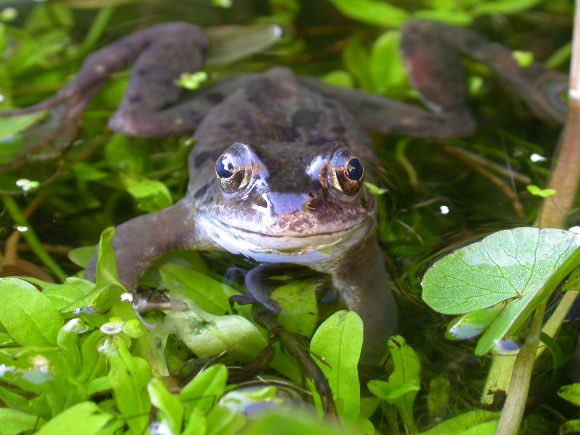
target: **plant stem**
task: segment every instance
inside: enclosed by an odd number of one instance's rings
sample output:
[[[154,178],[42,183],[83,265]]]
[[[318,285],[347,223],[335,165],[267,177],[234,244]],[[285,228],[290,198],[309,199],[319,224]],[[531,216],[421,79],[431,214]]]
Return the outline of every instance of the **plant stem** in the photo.
[[[563,227],[576,197],[580,175],[580,0],[576,0],[571,68],[569,87],[569,102],[568,115],[558,148],[550,182],[548,187],[556,190],[556,195],[545,200],[539,217],[535,226],[544,227]],[[546,304],[544,301],[534,312],[528,337],[524,345],[516,358],[507,397],[495,434],[500,435],[513,435],[517,434],[524,414],[534,363],[536,357]],[[569,303],[573,296],[564,298],[563,302]]]
[[[66,277],[66,275],[57,263],[47,252],[44,248],[33,230],[22,213],[13,197],[6,195],[2,195],[1,198],[10,216],[16,225],[26,228],[26,230],[21,232],[22,236],[38,258],[59,280],[64,281]]]

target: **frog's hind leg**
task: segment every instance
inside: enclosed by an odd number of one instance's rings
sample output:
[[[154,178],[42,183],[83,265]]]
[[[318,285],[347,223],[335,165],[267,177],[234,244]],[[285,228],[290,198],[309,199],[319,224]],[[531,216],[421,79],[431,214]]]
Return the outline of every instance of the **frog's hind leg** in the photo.
[[[523,100],[537,116],[551,124],[562,124],[565,118],[566,106],[559,96],[566,87],[568,79],[565,75],[547,70],[537,61],[526,67],[519,67],[510,50],[496,43],[491,42],[480,35],[468,29],[446,25],[430,21],[417,21],[408,21],[402,32],[401,48],[410,79],[429,107],[436,113],[452,117],[467,111],[467,81],[460,60],[460,56],[470,57],[490,67],[498,77],[507,90]]]
[[[207,41],[200,27],[187,23],[168,23],[155,26],[129,35],[97,51],[88,57],[74,80],[53,97],[45,101],[29,107],[9,112],[0,113],[3,117],[50,110],[53,117],[59,117],[48,124],[54,126],[45,146],[57,139],[65,132],[67,138],[72,138],[76,132],[79,120],[86,107],[95,94],[105,85],[114,73],[127,67],[137,59],[127,91],[118,110],[108,124],[115,131],[123,134],[142,137],[159,137],[193,132],[197,124],[207,109],[207,104],[197,107],[189,108],[188,116],[177,116],[170,111],[164,112],[166,108],[177,103],[183,92],[175,83],[181,73],[198,71],[203,65]]]
[[[155,261],[168,252],[179,249],[197,249],[199,245],[199,236],[195,226],[191,206],[185,198],[173,206],[158,212],[144,215],[131,220],[117,227],[113,243],[113,249],[115,254],[119,278],[122,284],[131,292],[136,290],[139,279],[143,274]],[[85,278],[95,281],[96,271],[96,254],[91,261],[85,273]]]

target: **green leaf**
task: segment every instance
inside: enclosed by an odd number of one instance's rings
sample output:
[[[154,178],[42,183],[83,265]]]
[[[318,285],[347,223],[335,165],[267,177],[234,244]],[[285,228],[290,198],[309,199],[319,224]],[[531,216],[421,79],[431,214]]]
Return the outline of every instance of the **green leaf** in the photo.
[[[575,384],[565,385],[560,387],[557,394],[563,399],[569,402],[578,407],[580,407],[580,383],[573,383]]]
[[[115,233],[115,227],[109,227],[102,232],[97,251],[96,276],[96,285],[94,291],[89,295],[78,302],[79,306],[85,306],[89,305],[98,313],[105,313],[119,298],[120,294],[127,291],[118,279],[117,264],[112,244]]]
[[[207,435],[236,435],[240,433],[241,428],[245,426],[246,420],[244,415],[216,405],[207,416]]]
[[[382,188],[376,185],[369,182],[364,182],[365,187],[372,195],[379,196],[383,195],[389,191],[388,189]]]
[[[266,340],[254,324],[241,316],[235,315],[214,316],[201,310],[189,301],[183,301],[188,306],[188,310],[172,310],[165,316],[165,326],[175,330],[178,338],[200,358],[212,358],[226,351],[234,357],[250,360],[258,355],[267,344]]]
[[[209,41],[209,51],[206,61],[209,65],[230,63],[263,51],[272,46],[282,38],[282,29],[276,25],[252,25],[250,26],[223,26],[204,29]]]
[[[401,35],[399,31],[389,31],[384,33],[376,39],[372,47],[369,64],[371,77],[376,91],[383,94],[387,93],[396,89],[400,89],[406,78],[406,73],[400,53],[400,43]]]
[[[173,202],[170,191],[162,182],[128,174],[120,176],[129,194],[137,201],[137,205],[141,210],[149,212],[157,211],[171,206]]]
[[[99,433],[112,419],[111,415],[103,412],[94,402],[81,402],[69,408],[52,419],[35,434],[40,435],[58,435],[78,433],[82,429],[83,435],[90,435]]]
[[[339,311],[323,322],[317,330],[312,338],[310,346],[311,352],[323,361],[318,364],[329,382],[339,415],[354,422],[358,419],[360,411],[360,385],[358,375],[358,364],[361,352],[363,339],[363,322],[355,312],[347,311]]]
[[[38,291],[35,286],[19,278],[0,278],[0,322],[20,346],[55,346],[58,333],[64,323],[64,319],[48,298],[47,296]]]
[[[424,276],[422,282],[424,300],[433,310],[446,314],[461,314],[493,306],[501,302],[536,294],[556,270],[573,254],[577,251],[579,240],[576,234],[565,230],[529,228],[525,227],[496,232],[477,242],[457,250],[434,263]]]
[[[580,292],[580,268],[577,268],[569,275],[567,279],[563,284],[561,288],[562,291],[576,291]]]
[[[349,89],[354,87],[352,76],[346,71],[342,70],[336,70],[328,73],[321,77],[320,76],[320,80],[331,85],[338,87],[347,88]]]
[[[202,310],[212,314],[220,315],[231,311],[231,306],[229,302],[229,298],[237,293],[235,290],[223,283],[215,280],[203,273],[173,264],[165,264],[159,270],[162,279],[163,285],[173,293],[182,297],[192,300]]]
[[[68,277],[63,284],[50,283],[40,280],[32,278],[26,278],[27,281],[42,289],[42,292],[61,313],[70,312],[78,307],[78,303],[85,297],[91,293],[95,289],[95,284],[89,281],[80,278],[72,277]]]
[[[424,432],[421,432],[421,435],[476,435],[480,434],[482,435],[493,434],[497,424],[497,420],[499,416],[497,412],[494,412],[482,410],[476,410],[467,412],[446,420],[430,429]],[[488,423],[492,423],[485,428],[480,426]],[[473,430],[477,428],[478,432]]]
[[[217,364],[206,369],[197,374],[180,392],[179,397],[183,403],[186,410],[186,417],[192,409],[197,409],[205,413],[212,409],[225,390],[228,375],[227,368],[221,364]]]
[[[195,408],[190,412],[188,414],[188,420],[182,433],[182,435],[205,435],[207,432],[207,425],[206,418],[203,412],[199,408]]]
[[[99,169],[92,165],[84,163],[78,163],[71,167],[78,180],[89,181],[96,181],[101,180],[108,177],[109,174]]]
[[[342,428],[332,422],[318,418],[310,413],[299,410],[297,410],[290,415],[278,413],[269,414],[259,419],[253,420],[244,432],[245,435],[329,435],[347,435],[362,434],[358,431],[351,431],[350,428]]]
[[[561,425],[559,429],[559,433],[560,435],[571,434],[578,434],[580,431],[580,419],[573,419],[575,420],[570,420]]]
[[[208,74],[204,71],[198,71],[194,73],[182,73],[176,82],[176,86],[189,90],[194,90],[199,89],[202,84],[208,80]]]
[[[79,266],[83,268],[87,267],[95,252],[96,246],[86,246],[75,248],[70,250],[67,255],[70,261]]]
[[[423,278],[423,298],[430,307],[446,314],[455,314],[482,309],[504,301],[508,302],[500,313],[487,329],[478,342],[475,353],[481,355],[492,349],[496,343],[510,331],[515,331],[531,313],[535,307],[549,296],[571,271],[580,264],[579,236],[569,231],[554,229],[516,228],[495,233],[478,242],[456,251],[436,262]]]
[[[534,56],[533,52],[527,51],[516,50],[512,52],[512,56],[517,63],[519,67],[524,68],[528,67],[532,65],[534,61]],[[551,189],[549,190],[553,190],[555,189]]]
[[[88,382],[93,379],[106,375],[105,369],[106,357],[97,349],[102,343],[104,335],[100,330],[96,330],[83,339],[81,346],[81,356],[82,364],[81,371],[78,376],[79,382]]]
[[[108,164],[113,169],[124,173],[139,174],[144,172],[146,163],[143,147],[135,140],[115,133],[105,145],[105,153]]]
[[[408,13],[403,9],[394,6],[384,2],[369,0],[330,0],[333,5],[343,14],[348,17],[361,22],[375,25],[398,28],[402,26],[408,18]]]
[[[416,431],[413,415],[413,405],[418,392],[420,389],[420,363],[416,354],[412,348],[406,344],[405,340],[400,336],[394,336],[389,339],[388,344],[394,365],[394,370],[389,378],[388,382],[373,380],[368,382],[368,388],[375,395],[396,407],[403,422],[410,432]]]
[[[129,434],[143,434],[148,425],[151,405],[147,391],[147,386],[151,378],[151,367],[145,360],[131,355],[122,337],[112,336],[104,343],[103,348],[110,365],[108,376],[113,389],[115,402],[119,411],[129,427]]]
[[[152,378],[148,385],[147,389],[151,399],[152,404],[160,411],[162,421],[166,422],[165,424],[173,434],[177,434],[181,432],[183,413],[184,409],[178,397],[169,392],[162,380],[158,378]]]
[[[41,425],[41,421],[38,416],[7,408],[0,408],[0,433],[3,435],[16,435],[27,432],[31,432],[37,427]]]
[[[462,26],[466,26],[470,25],[473,21],[473,16],[468,13],[459,11],[447,10],[418,10],[412,14],[413,18],[442,22],[451,25]]]
[[[513,14],[525,11],[535,6],[541,2],[541,0],[500,0],[498,1],[488,1],[480,3],[469,12],[474,16],[493,14],[505,14],[503,15]]]
[[[306,337],[310,337],[316,327],[318,320],[318,308],[315,291],[317,286],[316,281],[296,281],[285,285],[278,287],[273,291],[271,297],[280,304],[281,311],[277,318],[278,323],[286,330],[290,332],[297,333]]]
[[[355,37],[351,38],[343,52],[343,60],[347,69],[356,79],[363,90],[370,91],[374,90],[369,68],[369,56],[359,37]]]
[[[553,196],[558,192],[554,189],[543,189],[534,184],[526,186],[526,188],[531,195],[537,196],[541,198],[548,198]]]

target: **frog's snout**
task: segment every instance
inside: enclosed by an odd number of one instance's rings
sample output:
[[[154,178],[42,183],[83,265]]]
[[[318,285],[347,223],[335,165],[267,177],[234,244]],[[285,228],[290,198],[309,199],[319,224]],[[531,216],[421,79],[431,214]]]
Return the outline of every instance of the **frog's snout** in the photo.
[[[270,216],[275,216],[294,215],[302,213],[308,209],[308,205],[312,198],[310,195],[301,193],[283,193],[270,192],[262,194],[264,208]]]

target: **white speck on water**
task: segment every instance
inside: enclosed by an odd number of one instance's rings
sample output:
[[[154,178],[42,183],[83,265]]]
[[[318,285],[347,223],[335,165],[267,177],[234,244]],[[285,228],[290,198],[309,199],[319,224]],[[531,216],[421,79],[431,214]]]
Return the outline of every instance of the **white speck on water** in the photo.
[[[120,300],[123,302],[133,302],[133,296],[131,293],[125,292],[120,295]]]
[[[580,99],[580,90],[572,88],[570,88],[569,91],[569,97],[572,99]]]
[[[14,371],[14,367],[5,365],[6,364],[0,364],[0,378],[4,376],[8,373],[10,373]]]
[[[24,178],[20,179],[18,179],[15,184],[25,192],[26,192],[37,189],[38,188],[40,184],[38,181],[34,181]]]
[[[530,155],[530,161],[535,162],[533,163],[539,162],[543,162],[547,160],[546,157],[536,153],[534,153]]]
[[[446,215],[449,214],[450,210],[449,206],[443,205],[441,206],[440,207],[440,212],[442,215]]]

